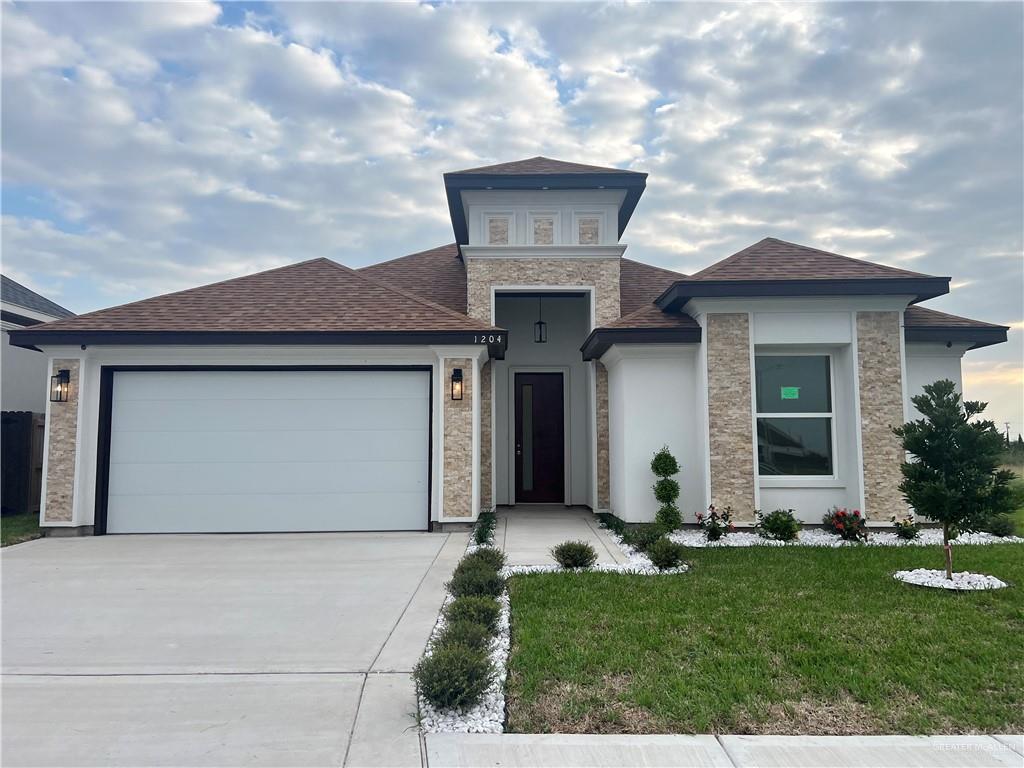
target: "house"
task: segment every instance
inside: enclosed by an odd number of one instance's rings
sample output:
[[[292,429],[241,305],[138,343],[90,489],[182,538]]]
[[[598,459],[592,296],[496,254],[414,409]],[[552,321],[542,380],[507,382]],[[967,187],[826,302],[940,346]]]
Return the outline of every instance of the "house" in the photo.
[[[47,357],[37,351],[24,349],[11,344],[8,332],[63,318],[72,317],[73,313],[6,276],[0,274],[0,327],[3,331],[3,342],[0,348],[0,401],[2,428],[2,449],[0,453],[0,493],[4,514],[38,512],[40,504],[43,422],[46,400]]]
[[[654,451],[667,444],[680,460],[681,507],[689,520],[713,502],[749,524],[756,508],[790,507],[812,523],[832,504],[858,508],[882,523],[904,506],[898,488],[901,450],[889,428],[912,414],[911,395],[942,376],[958,381],[964,352],[1006,340],[1007,328],[937,312],[920,305],[947,292],[951,280],[867,262],[767,237],[689,277],[628,259],[622,237],[646,185],[646,174],[538,158],[444,174],[455,243],[355,270],[322,258],[14,332],[15,343],[45,351],[55,386],[49,409],[44,525],[78,532],[271,531],[424,529],[469,521],[494,505],[567,504],[611,511],[629,522],[652,520],[655,511],[649,462]]]

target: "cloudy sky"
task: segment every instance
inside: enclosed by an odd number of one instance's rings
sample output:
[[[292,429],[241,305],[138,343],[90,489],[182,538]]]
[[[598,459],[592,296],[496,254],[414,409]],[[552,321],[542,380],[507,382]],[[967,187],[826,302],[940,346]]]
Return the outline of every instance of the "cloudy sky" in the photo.
[[[172,4],[2,3],[2,108],[3,270],[78,313],[321,255],[356,267],[452,241],[441,180],[442,171],[537,155],[648,171],[649,187],[625,236],[631,257],[689,273],[768,235],[954,279],[952,293],[928,306],[1012,326],[1011,343],[973,353],[965,361],[967,395],[991,401],[990,417],[1022,431],[1022,325],[1024,297],[1022,158],[1022,4],[705,5],[489,4],[462,5],[181,3]]]

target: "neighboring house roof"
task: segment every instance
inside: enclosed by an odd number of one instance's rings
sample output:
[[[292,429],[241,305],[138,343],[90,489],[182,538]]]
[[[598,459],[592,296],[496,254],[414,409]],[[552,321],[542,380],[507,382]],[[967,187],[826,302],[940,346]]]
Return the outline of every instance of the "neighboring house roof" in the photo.
[[[538,156],[522,160],[445,173],[444,178],[448,205],[456,241],[460,244],[468,244],[468,226],[461,193],[473,190],[501,190],[612,189],[623,190],[625,194],[618,213],[618,235],[621,236],[646,186],[646,173],[613,168],[571,163]]]
[[[918,301],[948,293],[950,278],[932,276],[877,264],[772,238],[766,238],[689,277],[679,281],[658,298],[657,304],[664,310],[679,310],[691,299],[701,297],[827,296],[842,295],[911,295]]]
[[[415,343],[443,342],[462,343],[474,334],[499,329],[324,258],[321,258],[95,312],[14,333],[11,340],[18,344],[99,343]]]
[[[915,305],[907,308],[904,313],[905,340],[911,342],[970,343],[973,349],[1007,341],[1008,326],[987,323],[941,312],[936,310]]]
[[[531,158],[450,172],[452,174],[520,175],[563,174],[626,174],[647,175],[618,168],[589,165],[562,161],[540,156]]]
[[[73,317],[74,313],[26,287],[5,275],[0,275],[0,302],[31,310],[35,312],[56,318]]]

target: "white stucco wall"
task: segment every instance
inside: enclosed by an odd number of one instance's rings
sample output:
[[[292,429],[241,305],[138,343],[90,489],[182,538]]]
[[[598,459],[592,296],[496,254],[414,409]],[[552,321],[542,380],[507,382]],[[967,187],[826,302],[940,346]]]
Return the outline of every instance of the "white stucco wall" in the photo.
[[[697,359],[698,345],[626,345],[611,348],[602,359],[609,371],[609,400],[611,495],[612,512],[627,522],[652,522],[659,505],[653,495],[652,487],[655,479],[649,468],[655,452],[666,444],[682,466],[676,478],[681,487],[679,506],[688,522],[694,522],[696,512],[705,508],[704,449],[697,409]]]
[[[567,431],[569,476],[566,489],[570,504],[590,505],[592,448],[590,438],[589,365],[583,361],[580,348],[590,329],[589,296],[547,297],[543,299],[543,318],[547,324],[548,342],[543,344],[534,343],[534,324],[538,318],[538,302],[536,297],[526,298],[509,293],[495,298],[495,324],[507,330],[509,342],[504,361],[493,361],[494,403],[494,454],[495,504],[510,505],[514,486],[514,465],[510,434],[514,434],[514,405],[512,377],[516,371],[564,371],[568,403],[569,427]]]
[[[962,377],[961,368],[962,358],[968,347],[966,344],[957,344],[947,348],[944,344],[920,343],[907,343],[905,349],[907,384],[907,401],[905,407],[909,418],[919,418],[920,414],[913,405],[910,398],[923,392],[923,386],[942,379],[948,379],[954,382],[958,391],[962,392]]]
[[[8,332],[4,329],[2,344],[0,348],[0,407],[4,411],[27,411],[44,414],[48,397],[48,361],[46,355],[36,351],[12,346]]]

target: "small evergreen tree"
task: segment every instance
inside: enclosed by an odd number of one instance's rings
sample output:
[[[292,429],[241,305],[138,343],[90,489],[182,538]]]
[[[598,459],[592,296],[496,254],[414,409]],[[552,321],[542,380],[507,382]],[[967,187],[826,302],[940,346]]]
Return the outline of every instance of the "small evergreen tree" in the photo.
[[[655,476],[659,478],[653,486],[653,490],[656,498],[661,505],[656,515],[656,523],[667,532],[678,529],[682,523],[682,516],[675,502],[680,493],[680,485],[671,477],[681,471],[678,463],[666,445],[654,455],[651,464],[651,469]]]
[[[914,460],[901,464],[903,479],[900,488],[906,500],[917,513],[942,523],[947,578],[952,579],[951,533],[979,529],[993,516],[1009,511],[1010,495],[1008,485],[1013,473],[998,468],[1004,440],[992,421],[969,421],[984,411],[986,403],[962,400],[952,381],[940,380],[923,388],[925,392],[912,398],[912,402],[923,417],[893,429]]]

